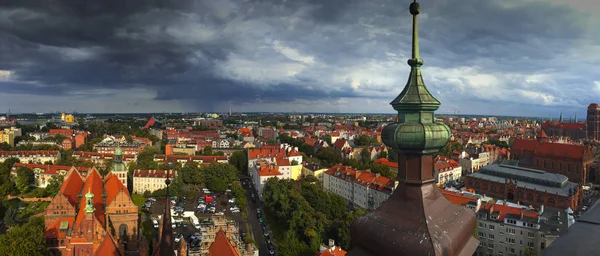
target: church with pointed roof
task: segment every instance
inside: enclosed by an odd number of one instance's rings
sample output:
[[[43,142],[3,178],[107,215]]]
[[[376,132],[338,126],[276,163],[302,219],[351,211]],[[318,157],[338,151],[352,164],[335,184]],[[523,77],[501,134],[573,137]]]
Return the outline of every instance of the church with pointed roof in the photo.
[[[66,176],[58,194],[54,197],[45,211],[45,235],[48,248],[55,255],[124,255],[128,252],[138,252],[138,208],[133,202],[127,189],[116,175],[110,172],[103,178],[96,169],[92,168],[87,176],[82,176],[79,172],[71,170]]]

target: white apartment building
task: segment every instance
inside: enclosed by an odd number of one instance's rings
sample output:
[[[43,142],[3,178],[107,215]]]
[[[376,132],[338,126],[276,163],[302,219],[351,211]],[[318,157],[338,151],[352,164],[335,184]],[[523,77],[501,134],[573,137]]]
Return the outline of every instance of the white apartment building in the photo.
[[[450,181],[459,181],[462,174],[462,167],[459,163],[452,159],[440,156],[438,156],[434,161],[434,173],[436,180],[437,185],[443,185]]]
[[[363,208],[372,210],[378,208],[383,201],[387,200],[397,186],[398,182],[386,177],[380,176],[379,174],[373,173],[369,170],[361,171],[356,170],[351,167],[338,164],[325,171],[323,175],[323,187],[326,191],[340,195],[350,202]]]
[[[140,169],[134,171],[133,178],[133,193],[142,194],[146,191],[152,192],[166,187],[165,181],[168,173],[171,180],[177,173],[173,170],[138,170]]]
[[[250,170],[250,175],[258,194],[260,199],[262,199],[262,194],[264,186],[268,179],[275,177],[279,179],[289,179],[291,172],[291,166],[285,166],[284,165],[282,169],[273,162],[269,162],[262,160],[258,160]]]
[[[483,152],[466,157],[466,153],[464,152],[463,151],[463,156],[459,159],[459,163],[462,167],[463,175],[467,175],[468,174],[479,171],[480,168],[489,164],[490,157],[488,152]]]
[[[53,163],[60,159],[60,151],[45,151],[39,150],[41,151],[0,151],[0,162],[4,162],[7,158],[18,158],[20,161],[20,163],[37,163],[42,164],[47,162],[51,162]]]

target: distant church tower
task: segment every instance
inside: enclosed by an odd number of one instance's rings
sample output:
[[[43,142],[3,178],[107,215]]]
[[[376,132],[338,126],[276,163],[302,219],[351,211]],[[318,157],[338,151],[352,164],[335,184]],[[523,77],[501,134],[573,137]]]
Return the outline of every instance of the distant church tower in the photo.
[[[597,140],[600,138],[600,107],[597,103],[593,103],[588,106],[586,122],[588,138],[590,139]]]
[[[122,154],[123,154],[122,150],[119,146],[115,151],[113,162],[113,164],[111,168],[111,172],[118,177],[125,187],[128,187],[127,180],[127,169],[125,165],[122,161]]]

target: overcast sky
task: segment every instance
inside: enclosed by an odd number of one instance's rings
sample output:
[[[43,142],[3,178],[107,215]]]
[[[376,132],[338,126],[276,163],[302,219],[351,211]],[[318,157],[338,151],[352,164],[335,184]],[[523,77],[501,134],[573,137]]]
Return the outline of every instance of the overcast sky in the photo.
[[[406,84],[409,68],[406,62],[410,53],[411,16],[408,11],[410,0],[130,0],[91,1],[71,0],[1,0],[0,5],[0,111],[27,112],[67,111],[90,112],[169,112],[192,111],[213,112],[232,111],[394,112],[389,104]],[[600,0],[422,0],[420,20],[421,56],[424,60],[423,72],[426,86],[443,103],[438,113],[460,112],[466,114],[557,116],[562,109],[566,118],[576,113],[583,119],[588,103],[600,102]]]

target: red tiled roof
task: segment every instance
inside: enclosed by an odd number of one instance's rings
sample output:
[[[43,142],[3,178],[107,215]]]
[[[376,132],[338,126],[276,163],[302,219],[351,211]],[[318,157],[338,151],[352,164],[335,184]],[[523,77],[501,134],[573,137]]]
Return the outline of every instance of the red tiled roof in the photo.
[[[259,176],[274,176],[283,175],[278,171],[278,167],[277,165],[267,164],[261,164],[257,172]]]
[[[237,252],[229,241],[229,240],[226,236],[223,230],[220,230],[217,234],[214,241],[211,245],[208,252],[207,256],[239,256],[238,252]]]
[[[106,234],[102,242],[96,250],[94,254],[96,256],[120,256],[120,251],[119,253],[118,249],[114,243],[113,240],[109,234]]]
[[[398,168],[398,163],[396,162],[392,162],[385,158],[379,158],[380,159],[376,159],[374,162],[378,164],[385,165],[391,168]]]
[[[340,138],[335,141],[334,146],[337,149],[342,149],[346,143],[346,139],[342,138]]]
[[[583,129],[585,128],[585,124],[583,123],[563,123],[561,125],[563,129]]]
[[[129,195],[129,191],[128,190],[118,178],[117,176],[111,173],[105,178],[105,182],[104,186],[106,194],[107,194],[106,203],[107,206],[115,199],[117,194],[122,191],[126,194]]]
[[[80,191],[85,195],[86,193],[90,192],[94,194],[93,201],[93,205],[95,209],[94,214],[97,220],[104,226],[104,208],[102,196],[103,192],[102,185],[102,179],[100,175],[97,170],[93,169],[88,175],[83,185],[83,187]],[[82,197],[79,205],[79,209],[76,220],[75,225],[79,226],[83,220],[85,215],[85,207],[86,209],[85,197]]]
[[[540,215],[538,213],[511,206],[507,205],[497,204],[492,203],[488,203],[484,205],[483,204],[482,208],[488,211],[492,210],[492,212],[499,212],[498,221],[503,222],[506,214],[510,214],[519,215],[523,212],[523,216],[529,217],[537,219]]]
[[[584,154],[587,146],[579,145],[564,144],[554,143],[541,143],[536,150],[536,155],[546,156],[551,157],[558,157],[572,159],[583,159]]]
[[[282,166],[291,166],[291,164],[289,160],[290,159],[282,158],[277,158],[276,161],[277,165]]]
[[[155,124],[156,120],[153,115],[148,121],[144,127],[146,129],[150,128],[151,127]]]
[[[521,151],[521,150],[533,152],[535,151],[539,143],[539,142],[535,140],[521,139],[515,139],[512,149],[515,151]]]
[[[337,246],[333,246],[335,247],[330,248],[323,252],[324,253],[319,254],[319,256],[343,256],[347,254],[347,252],[339,247]]]
[[[472,196],[463,195],[456,192],[445,190],[440,190],[445,197],[451,202],[457,205],[461,205],[464,206],[469,202],[477,202],[478,199],[476,197]]]
[[[76,206],[78,202],[78,195],[81,191],[81,188],[84,182],[83,179],[79,173],[75,171],[72,171],[67,174],[67,177],[64,181],[61,187],[60,192],[64,195],[66,196],[70,203],[74,206]]]
[[[72,228],[74,220],[74,217],[62,217],[56,220],[55,220],[54,224],[51,225],[47,227],[46,228],[44,232],[46,238],[64,238],[66,237],[66,233],[62,232],[60,232],[60,224],[65,220],[68,224],[68,229]]]

